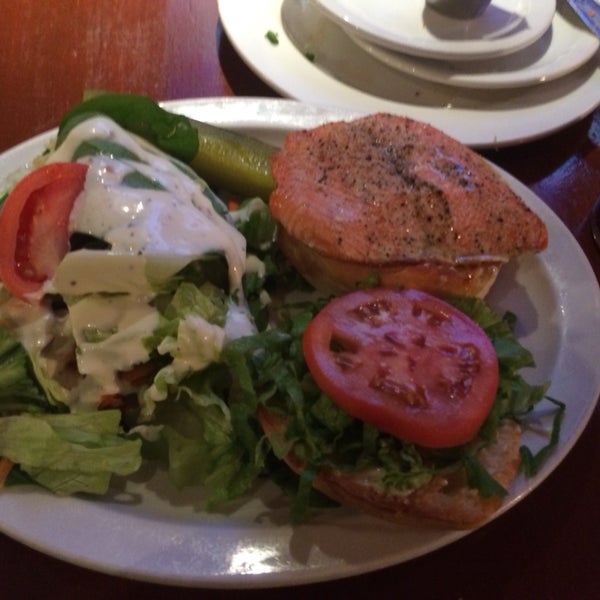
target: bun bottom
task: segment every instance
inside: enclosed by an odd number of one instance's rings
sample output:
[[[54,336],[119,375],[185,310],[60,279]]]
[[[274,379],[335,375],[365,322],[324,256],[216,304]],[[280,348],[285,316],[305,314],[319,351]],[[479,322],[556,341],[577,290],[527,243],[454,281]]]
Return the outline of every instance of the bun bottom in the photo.
[[[436,295],[450,295],[470,297],[485,297],[497,277],[503,263],[501,260],[448,264],[427,262],[421,263],[401,263],[371,264],[346,261],[325,256],[290,235],[280,224],[278,234],[278,243],[283,252],[298,271],[313,285],[318,289],[338,294],[356,289],[374,276],[378,276],[378,286],[416,289]]]
[[[447,475],[438,474],[425,485],[410,491],[385,491],[381,482],[381,474],[375,471],[363,472],[351,472],[328,468],[324,468],[317,472],[313,480],[313,487],[339,503],[395,523],[417,522],[434,524],[457,529],[472,529],[488,519],[502,506],[503,499],[497,496],[485,498],[476,490],[467,485],[465,471],[460,471]],[[498,428],[494,442],[478,451],[477,461],[506,489],[516,476],[520,462],[519,449],[521,430],[517,423],[507,420]],[[258,416],[268,438],[285,435],[287,420],[263,409]],[[292,451],[283,459],[293,471],[299,474],[304,470],[304,462]]]

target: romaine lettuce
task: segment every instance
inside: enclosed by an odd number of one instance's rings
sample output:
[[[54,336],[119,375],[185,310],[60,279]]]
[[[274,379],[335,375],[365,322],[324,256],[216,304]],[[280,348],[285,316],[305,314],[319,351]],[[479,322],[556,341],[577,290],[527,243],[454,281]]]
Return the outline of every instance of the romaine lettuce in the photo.
[[[79,493],[104,494],[108,489],[112,474],[128,475],[136,471],[141,463],[141,441],[136,439],[127,439],[120,434],[120,411],[109,410],[86,413],[50,414],[24,414],[0,417],[0,455],[14,462],[36,482],[60,495]]]

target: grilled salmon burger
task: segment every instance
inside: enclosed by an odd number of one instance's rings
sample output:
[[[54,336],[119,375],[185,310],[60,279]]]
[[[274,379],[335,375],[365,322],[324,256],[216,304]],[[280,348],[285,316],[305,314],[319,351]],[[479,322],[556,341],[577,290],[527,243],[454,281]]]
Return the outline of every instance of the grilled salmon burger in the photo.
[[[432,126],[407,118],[385,114],[375,114],[352,121],[328,123],[319,127],[288,133],[282,148],[273,158],[272,171],[276,186],[269,201],[272,214],[278,223],[278,242],[293,264],[316,286],[337,292],[346,291],[376,277],[380,285],[422,289],[430,292],[484,297],[494,281],[501,266],[513,256],[543,250],[547,245],[547,231],[544,224],[511,189],[498,173],[478,154]]]
[[[498,316],[482,301],[505,261],[524,253],[541,251],[547,246],[547,228],[482,157],[429,125],[386,114],[377,114],[349,122],[336,122],[287,135],[282,149],[273,157],[272,170],[277,185],[270,198],[270,210],[278,226],[277,241],[291,262],[316,288],[333,294],[333,298],[289,322],[289,349],[280,346],[268,360],[262,356],[257,380],[259,421],[277,456],[300,476],[300,488],[311,486],[338,502],[394,522],[430,522],[456,528],[473,528],[497,512],[520,466],[521,417],[545,396],[546,385],[529,386],[517,372],[534,360],[513,336],[510,318]],[[265,393],[264,365],[280,360],[276,352],[285,353],[269,393]]]

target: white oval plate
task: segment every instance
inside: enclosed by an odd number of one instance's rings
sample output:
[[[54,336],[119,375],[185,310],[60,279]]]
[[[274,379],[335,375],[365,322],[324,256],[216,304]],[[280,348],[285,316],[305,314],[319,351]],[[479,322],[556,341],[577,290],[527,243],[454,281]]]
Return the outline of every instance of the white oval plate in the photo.
[[[496,90],[477,90],[447,86],[409,76],[383,64],[356,46],[344,30],[329,19],[311,2],[304,0],[256,0],[252,2],[239,2],[235,0],[219,0],[219,9],[222,25],[236,50],[252,69],[279,93],[303,102],[328,107],[344,108],[358,113],[382,111],[404,115],[430,123],[466,144],[476,148],[505,146],[531,140],[555,131],[584,117],[600,105],[600,59],[598,55],[578,70],[554,82],[529,88]],[[264,37],[269,30],[278,35],[278,45],[272,44]],[[314,60],[307,59],[306,54],[314,56]]]
[[[521,87],[549,82],[573,71],[592,58],[600,46],[600,40],[589,31],[582,28],[572,11],[556,11],[551,27],[536,42],[517,52],[501,57],[490,59],[457,62],[416,57],[400,53],[372,43],[358,36],[352,36],[355,42],[364,50],[382,62],[402,72],[427,80],[454,86],[492,89]]]
[[[498,57],[519,50],[536,41],[550,26],[556,6],[556,0],[494,0],[482,15],[473,19],[456,19],[447,17],[426,6],[425,0],[314,0],[335,21],[358,36],[375,44],[408,54],[448,60],[465,60]]]
[[[303,584],[359,574],[407,561],[456,541],[469,532],[410,526],[396,526],[344,509],[322,510],[312,522],[296,528],[289,524],[286,500],[273,485],[262,485],[253,496],[232,507],[226,514],[201,512],[201,491],[192,488],[180,493],[169,485],[163,473],[146,472],[128,481],[116,481],[108,497],[96,500],[53,496],[35,488],[13,487],[0,492],[0,531],[51,556],[98,571],[146,581],[185,586],[241,588]],[[517,261],[504,268],[489,298],[498,310],[510,309],[519,317],[518,334],[524,344],[534,352],[538,366],[526,375],[532,383],[552,379],[551,396],[569,401],[559,445],[536,477],[528,480],[518,477],[510,489],[506,503],[496,516],[510,509],[536,487],[554,470],[580,436],[592,413],[600,391],[600,373],[597,368],[597,357],[600,353],[600,293],[591,268],[575,239],[549,208],[518,181],[504,173],[509,183],[546,222],[550,239],[548,251]],[[205,121],[250,133],[271,142],[279,142],[289,128],[313,126],[324,121],[348,117],[346,111],[326,112],[290,100],[228,98],[166,102],[168,109]],[[55,132],[48,132],[0,155],[0,188],[12,173],[43,151]],[[523,441],[535,449],[544,441],[542,436],[527,433]],[[538,415],[540,429],[548,427],[548,417],[542,410]]]

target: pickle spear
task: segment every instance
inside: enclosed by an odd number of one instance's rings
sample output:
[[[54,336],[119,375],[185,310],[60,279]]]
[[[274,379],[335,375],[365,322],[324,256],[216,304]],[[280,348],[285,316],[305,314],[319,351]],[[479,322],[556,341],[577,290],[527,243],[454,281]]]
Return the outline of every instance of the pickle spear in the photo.
[[[267,201],[271,192],[276,187],[271,172],[271,159],[277,148],[247,135],[189,119],[190,124],[196,130],[199,143],[196,153],[189,164],[212,187],[226,189],[236,194],[247,197],[258,196]]]
[[[164,109],[148,97],[132,94],[102,93],[88,98],[68,111],[61,120],[57,141],[58,146],[74,126],[93,115],[104,114],[129,131],[145,139],[162,150],[189,165],[213,188],[224,189],[244,197],[258,196],[266,200],[275,186],[271,173],[271,159],[277,148],[247,135],[193,120],[185,116],[172,113]]]

